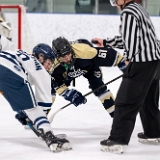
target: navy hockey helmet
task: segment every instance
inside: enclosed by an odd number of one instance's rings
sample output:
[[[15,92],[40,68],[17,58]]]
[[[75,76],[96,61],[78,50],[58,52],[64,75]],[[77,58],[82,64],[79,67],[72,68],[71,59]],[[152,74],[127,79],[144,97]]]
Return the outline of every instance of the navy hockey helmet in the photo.
[[[48,45],[44,43],[40,43],[36,45],[33,49],[32,55],[38,59],[41,57],[39,56],[43,56],[43,60],[42,65],[44,63],[46,59],[49,59],[53,62],[55,59],[55,54],[51,47]]]
[[[86,39],[78,39],[78,41],[77,39],[78,43],[82,43],[87,44],[92,47],[93,47],[92,43],[90,42]]]

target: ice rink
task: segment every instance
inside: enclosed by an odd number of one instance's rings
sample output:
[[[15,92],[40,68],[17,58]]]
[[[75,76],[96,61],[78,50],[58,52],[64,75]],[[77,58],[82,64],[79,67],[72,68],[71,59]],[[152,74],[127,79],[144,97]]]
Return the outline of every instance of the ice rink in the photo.
[[[160,159],[160,145],[148,145],[139,143],[137,137],[137,133],[141,132],[142,130],[141,122],[138,115],[134,131],[131,138],[130,144],[124,148],[124,153],[120,155],[111,153],[103,152],[100,149],[100,141],[107,138],[110,132],[112,121],[109,115],[104,109],[99,100],[92,94],[86,97],[88,101],[87,103],[76,108],[72,104],[57,114],[51,124],[55,134],[63,133],[67,135],[67,138],[70,142],[73,149],[72,150],[58,153],[52,153],[43,141],[36,137],[36,135],[30,130],[25,130],[21,124],[14,118],[15,114],[11,108],[2,95],[0,95],[0,110],[1,108],[0,115],[0,160],[156,160]],[[117,68],[103,68],[104,78],[105,83],[122,74]],[[90,91],[88,88],[88,84],[87,80],[80,76],[76,82],[76,89],[80,91],[84,94]],[[50,114],[69,103],[57,95],[57,98],[53,106]],[[121,79],[118,79],[107,87],[116,95]],[[16,95],[12,95],[17,99]]]

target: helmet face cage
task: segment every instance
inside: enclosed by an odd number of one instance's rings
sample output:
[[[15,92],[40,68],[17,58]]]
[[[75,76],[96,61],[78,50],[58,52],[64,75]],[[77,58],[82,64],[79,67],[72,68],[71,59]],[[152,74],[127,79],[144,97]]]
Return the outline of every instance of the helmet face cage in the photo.
[[[110,2],[112,6],[116,6],[116,1],[118,0],[110,0]]]
[[[57,51],[56,49],[56,57],[59,58],[71,53],[72,51],[72,49],[70,45],[65,45],[67,46],[62,46],[64,47],[60,49],[60,47]]]
[[[59,38],[53,40],[52,43],[52,49],[54,50],[56,57],[60,64],[64,66],[65,64],[65,63],[60,61],[60,57],[62,57],[66,55],[71,53],[72,54],[72,58],[70,63],[67,65],[70,67],[74,64],[75,60],[75,54],[68,40],[64,38],[60,37],[57,37]]]
[[[43,58],[43,61],[40,60],[40,61],[42,64],[48,59],[50,59],[52,62],[52,64],[55,59],[55,54],[50,46],[46,44],[42,43],[41,43],[37,45],[33,48],[33,54],[31,55],[35,56],[38,60],[39,59]]]

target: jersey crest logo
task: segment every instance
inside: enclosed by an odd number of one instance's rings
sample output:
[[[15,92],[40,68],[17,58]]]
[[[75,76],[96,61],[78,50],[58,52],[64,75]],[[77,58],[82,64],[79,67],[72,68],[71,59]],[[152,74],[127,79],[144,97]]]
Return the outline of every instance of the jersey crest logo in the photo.
[[[86,73],[87,73],[87,71],[79,69],[77,70],[76,70],[72,72],[68,72],[68,76],[71,77],[78,77]]]

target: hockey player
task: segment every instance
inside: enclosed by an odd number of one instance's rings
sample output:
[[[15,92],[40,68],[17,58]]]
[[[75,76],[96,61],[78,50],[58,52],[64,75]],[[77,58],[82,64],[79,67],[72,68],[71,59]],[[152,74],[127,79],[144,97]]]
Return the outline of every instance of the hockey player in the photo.
[[[121,63],[126,64],[120,60],[122,60],[122,57],[114,50],[110,47],[102,48],[95,48],[83,43],[76,43],[70,44],[67,39],[60,37],[58,38],[53,40],[52,43],[53,51],[54,49],[57,59],[54,63],[53,68],[52,77],[54,77],[56,85],[55,87],[58,94],[62,96],[67,100],[74,104],[76,106],[86,102],[86,100],[84,96],[78,91],[74,89],[70,89],[68,88],[69,84],[69,82],[78,77],[82,75],[86,78],[88,79],[89,85],[92,90],[93,90],[105,84],[102,80],[102,74],[100,69],[99,66],[115,66]],[[97,96],[105,108],[109,113],[112,118],[114,114],[114,98],[111,92],[107,88],[106,86],[105,86],[94,92],[95,96]]]
[[[45,68],[49,71],[50,67],[54,60],[54,55],[53,51],[50,46],[44,44],[40,44],[36,46],[42,51],[32,56],[22,50],[12,51],[9,50],[5,51],[1,51],[0,56],[0,90],[15,112],[22,113],[32,121],[37,130],[39,134],[49,147],[51,151],[56,152],[63,150],[71,149],[70,145],[68,140],[64,139],[60,139],[54,136],[52,129],[46,116],[42,109],[42,105],[45,108],[52,106],[52,99],[50,89],[51,91],[51,79],[50,75],[46,72]],[[35,85],[35,95],[32,90],[31,85]]]

